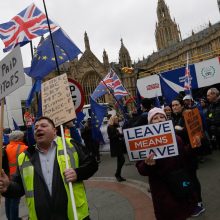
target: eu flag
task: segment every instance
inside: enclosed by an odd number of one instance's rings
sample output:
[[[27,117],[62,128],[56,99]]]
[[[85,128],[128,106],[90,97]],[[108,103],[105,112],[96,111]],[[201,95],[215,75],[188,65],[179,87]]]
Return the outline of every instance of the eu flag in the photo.
[[[56,65],[54,53],[50,36],[49,36],[39,44],[32,61],[31,65],[28,75],[33,78],[36,79],[41,79],[51,72],[56,69]],[[52,33],[56,54],[58,61],[59,65],[67,61],[68,60],[72,60],[78,56],[81,52],[80,50],[68,36],[63,32],[61,28],[59,28],[59,29]]]
[[[103,105],[98,104],[95,100],[90,97],[91,111],[91,118],[92,132],[92,136],[94,140],[104,143],[103,137],[100,130],[101,125],[105,116],[106,116],[107,112],[107,107]]]
[[[83,119],[84,119],[85,115],[82,111],[77,113],[76,114],[75,126],[78,128],[81,128]]]
[[[56,69],[56,65],[54,53],[50,36],[49,36],[39,44],[32,61],[31,66],[30,68],[25,68],[25,73],[31,77],[35,79],[35,82],[30,93],[28,98],[26,102],[26,106],[29,107],[35,93],[40,91],[41,84],[41,80],[47,75],[51,72]],[[68,60],[72,60],[78,56],[81,52],[80,50],[68,36],[63,32],[61,28],[52,33],[52,34],[55,47],[56,56],[58,60],[58,64],[60,65]]]

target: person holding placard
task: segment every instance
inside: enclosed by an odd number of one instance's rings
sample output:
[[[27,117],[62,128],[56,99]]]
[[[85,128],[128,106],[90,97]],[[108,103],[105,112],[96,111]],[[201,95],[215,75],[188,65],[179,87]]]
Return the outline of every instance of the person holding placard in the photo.
[[[190,217],[196,204],[196,201],[192,190],[193,184],[188,174],[190,169],[191,169],[190,164],[188,161],[190,150],[184,146],[182,141],[180,137],[176,136],[179,154],[178,156],[164,158],[155,160],[154,158],[154,154],[149,154],[145,160],[139,161],[136,164],[137,169],[141,175],[149,177],[149,182],[154,208],[155,215],[157,220],[163,220],[167,219],[172,220],[185,220]],[[149,111],[148,116],[148,123],[151,124],[167,121],[167,117],[165,113],[162,109],[158,108],[154,108]],[[176,180],[182,181],[180,185]],[[185,184],[186,188],[183,187],[182,183]]]
[[[18,164],[19,168],[15,176],[11,182],[3,170],[0,177],[0,191],[4,196],[19,197],[25,194],[29,212],[29,219],[34,220],[73,220],[74,216],[70,196],[70,190],[68,186],[68,182],[72,182],[78,220],[82,220],[89,219],[88,203],[87,200],[84,185],[82,181],[89,178],[97,171],[98,167],[97,163],[95,159],[85,154],[78,144],[71,139],[67,138],[65,139],[67,147],[67,155],[70,167],[71,168],[66,169],[64,150],[61,137],[57,136],[54,122],[49,117],[40,117],[35,123],[34,134],[36,142],[36,148],[31,148],[18,156]]]
[[[197,176],[198,163],[197,158],[197,153],[196,148],[193,149],[190,143],[189,136],[186,127],[183,114],[185,110],[184,107],[184,103],[182,99],[177,99],[172,100],[172,109],[173,113],[172,115],[172,119],[175,129],[177,135],[181,137],[184,142],[184,145],[189,146],[189,148],[191,152],[191,160],[190,158],[191,164],[191,175],[193,179],[194,183],[195,186],[194,186],[197,197],[197,204],[194,210],[193,216],[198,216],[205,211],[205,210],[202,199],[201,186],[200,182]]]

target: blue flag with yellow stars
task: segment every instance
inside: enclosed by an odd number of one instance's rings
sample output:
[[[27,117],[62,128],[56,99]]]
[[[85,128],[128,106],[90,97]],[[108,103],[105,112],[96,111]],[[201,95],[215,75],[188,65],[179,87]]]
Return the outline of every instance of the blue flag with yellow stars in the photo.
[[[28,73],[26,72],[29,76],[35,79],[41,79],[51,72],[52,71],[56,69],[56,63],[54,53],[50,36],[49,35],[46,39],[41,42],[40,43],[37,48],[32,61],[31,66]],[[52,33],[53,40],[55,48],[57,60],[59,65],[67,61],[68,60],[72,60],[78,56],[81,52],[80,50],[68,36],[63,32],[61,28],[59,28],[59,29]]]
[[[49,36],[41,42],[38,46],[31,64],[31,67],[27,68],[24,69],[25,73],[29,76],[35,79],[35,82],[29,94],[28,98],[26,102],[26,107],[30,106],[35,93],[40,92],[41,86],[41,80],[47,75],[51,72],[57,68],[56,64],[55,57],[50,36]],[[58,65],[62,64],[68,60],[70,61],[77,57],[81,52],[80,50],[68,36],[63,32],[61,28],[59,28],[59,29],[52,33]]]
[[[82,122],[85,116],[86,115],[82,112],[78,112],[77,114],[76,112],[76,118],[74,122],[75,126],[78,128],[82,128]]]
[[[100,129],[101,126],[104,118],[107,114],[107,106],[101,105],[96,102],[92,97],[90,97],[91,111],[91,118],[92,134],[93,140],[94,140],[100,143],[104,143],[104,140],[101,132]]]

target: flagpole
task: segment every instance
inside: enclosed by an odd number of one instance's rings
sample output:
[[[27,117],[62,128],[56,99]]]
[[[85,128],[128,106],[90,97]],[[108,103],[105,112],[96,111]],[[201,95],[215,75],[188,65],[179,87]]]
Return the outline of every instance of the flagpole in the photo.
[[[70,192],[70,196],[72,204],[72,208],[74,216],[74,220],[78,220],[78,216],[77,213],[75,200],[73,190],[73,186],[72,182],[69,182],[68,184]],[[68,157],[66,143],[64,133],[63,125],[60,125],[62,140],[62,141],[64,152],[66,167],[66,169],[69,169]]]
[[[31,39],[30,44],[31,54],[32,60],[34,56],[33,47],[33,43]]]
[[[3,97],[0,101],[1,103],[0,112],[1,110],[0,117],[0,138],[1,136],[0,141],[0,175],[2,172],[2,161],[3,157],[2,159],[3,153],[3,135],[4,119],[4,99]],[[1,193],[0,195],[0,205],[1,203]]]
[[[46,16],[49,30],[51,40],[52,46],[54,53],[55,60],[58,73],[58,75],[60,75],[60,71],[58,63],[57,55],[56,54],[55,47],[52,34],[51,29],[49,22],[48,14],[47,11],[46,7],[45,0],[43,0],[43,3]]]
[[[192,99],[193,100],[191,88],[191,83],[190,79],[191,81],[190,76],[189,64],[189,60],[188,51],[187,53],[187,57],[186,66],[186,70],[188,74],[187,73],[188,82],[190,82],[190,83],[189,87],[190,85],[189,92]]]
[[[45,0],[43,0],[44,7],[47,20],[50,36],[51,40],[54,53],[55,60],[57,68],[58,73],[60,76],[60,73],[57,57],[55,49],[55,47],[52,34],[50,26],[49,21],[48,15],[46,7]],[[74,217],[75,220],[78,220],[78,217],[76,207],[74,195],[73,191],[73,187],[71,182],[69,182],[70,197],[71,199],[72,206]],[[68,166],[67,156],[68,157],[66,149],[65,140],[65,138],[63,132],[63,126],[61,125],[62,139],[64,150],[64,155],[66,159],[66,167],[68,168],[69,164]]]

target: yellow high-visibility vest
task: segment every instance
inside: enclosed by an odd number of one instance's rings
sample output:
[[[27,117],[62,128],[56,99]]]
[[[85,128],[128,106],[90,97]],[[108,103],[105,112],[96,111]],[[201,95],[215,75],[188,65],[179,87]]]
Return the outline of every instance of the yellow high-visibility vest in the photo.
[[[25,192],[26,200],[27,205],[29,210],[29,220],[38,220],[35,208],[34,189],[34,168],[29,158],[25,153],[21,153],[18,158],[18,163],[21,176]],[[88,206],[84,185],[82,181],[73,183],[73,189],[78,219],[81,220],[89,215]],[[60,174],[61,174],[67,195],[68,201],[68,208],[67,212],[69,220],[74,220],[74,216],[73,212],[69,189],[68,185],[65,181],[63,173],[66,168],[65,158],[62,143],[62,139],[59,137],[57,137],[57,158],[60,170]],[[69,167],[75,168],[79,168],[79,158],[74,146],[71,144],[70,139],[64,139],[66,140],[68,159]]]

